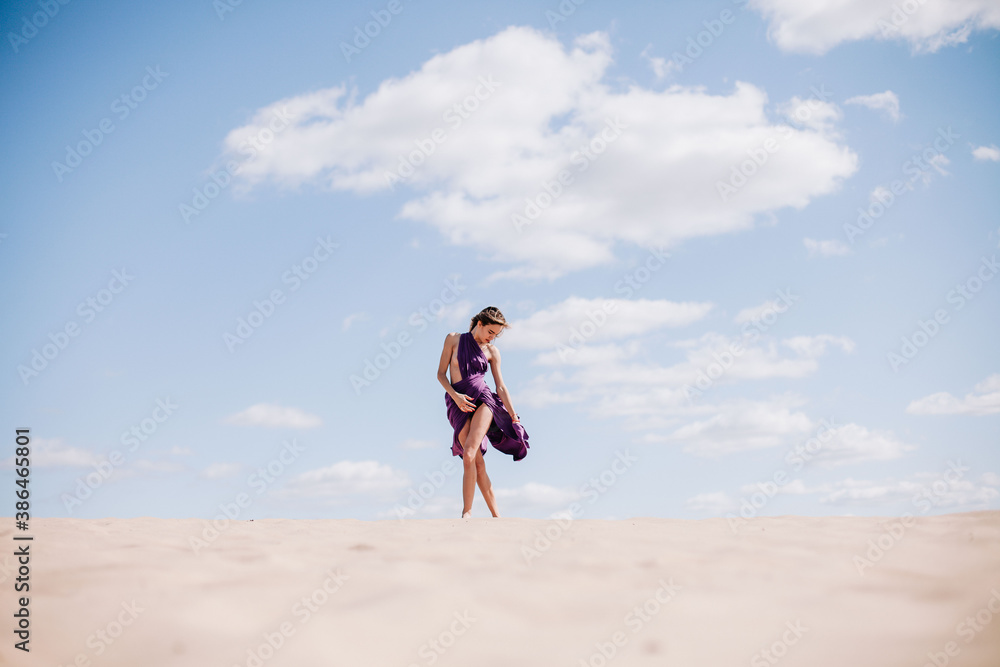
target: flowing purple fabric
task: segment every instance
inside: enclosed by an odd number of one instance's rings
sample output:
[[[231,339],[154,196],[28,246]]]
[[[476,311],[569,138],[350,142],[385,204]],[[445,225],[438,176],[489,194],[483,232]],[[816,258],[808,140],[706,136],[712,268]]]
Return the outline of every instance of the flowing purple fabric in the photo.
[[[467,395],[475,404],[476,408],[485,403],[493,413],[493,419],[480,445],[481,450],[485,455],[487,439],[498,450],[513,457],[516,462],[526,457],[528,446],[528,435],[520,423],[514,423],[499,396],[490,389],[485,380],[485,374],[488,364],[485,354],[470,331],[460,335],[457,353],[458,364],[462,379],[450,385],[458,392]],[[461,456],[464,451],[458,435],[467,421],[475,412],[463,412],[446,391],[445,398],[448,419],[454,430],[452,450],[454,456]]]

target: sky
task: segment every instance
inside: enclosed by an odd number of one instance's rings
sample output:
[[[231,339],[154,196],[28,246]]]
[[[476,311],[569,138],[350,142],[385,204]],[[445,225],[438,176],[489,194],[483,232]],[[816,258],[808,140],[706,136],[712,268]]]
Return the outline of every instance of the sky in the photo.
[[[3,312],[0,385],[6,438],[0,473],[8,489],[28,474],[32,517],[411,520],[461,516],[461,469],[436,372],[444,340],[484,307],[498,306],[511,326],[498,338],[503,377],[531,446],[521,462],[490,448],[485,457],[501,515],[537,518],[726,517],[735,531],[756,515],[916,516],[1000,508],[1000,265],[1000,94],[1000,3],[994,1],[764,0],[709,2],[284,2],[191,0],[153,6],[122,2],[5,2],[0,13],[3,141],[0,252]],[[15,462],[15,430],[28,429],[30,468]],[[478,491],[472,516],[489,516]]]

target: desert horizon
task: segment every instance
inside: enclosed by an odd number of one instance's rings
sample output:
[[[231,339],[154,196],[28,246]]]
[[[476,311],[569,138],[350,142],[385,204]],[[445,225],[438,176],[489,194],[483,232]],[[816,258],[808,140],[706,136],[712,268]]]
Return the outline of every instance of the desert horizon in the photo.
[[[734,530],[726,519],[539,519],[503,518],[375,520],[263,519],[230,522],[209,542],[204,541],[205,519],[33,519],[31,526],[30,654],[15,650],[8,639],[0,649],[3,661],[34,665],[241,665],[248,667],[358,665],[707,665],[832,665],[993,667],[1000,648],[1000,510],[917,517],[759,517]],[[6,521],[0,539],[18,537]],[[14,576],[7,559],[3,576]]]

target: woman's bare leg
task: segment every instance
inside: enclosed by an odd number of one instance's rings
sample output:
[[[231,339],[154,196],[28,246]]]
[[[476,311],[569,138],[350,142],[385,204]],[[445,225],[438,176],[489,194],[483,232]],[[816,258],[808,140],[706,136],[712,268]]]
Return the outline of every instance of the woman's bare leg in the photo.
[[[499,517],[496,507],[495,499],[490,480],[486,472],[485,461],[481,450],[478,450],[476,460],[476,480],[485,501],[493,517]]]
[[[463,443],[463,464],[464,468],[463,483],[463,518],[470,516],[477,482],[477,470],[476,459],[480,451],[480,445],[492,420],[492,412],[487,405],[483,404],[477,408],[472,417],[468,433]]]

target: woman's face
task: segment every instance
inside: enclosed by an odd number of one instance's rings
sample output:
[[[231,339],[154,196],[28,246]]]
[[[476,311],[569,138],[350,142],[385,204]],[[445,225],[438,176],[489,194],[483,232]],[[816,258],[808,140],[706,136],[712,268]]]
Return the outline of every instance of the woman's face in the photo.
[[[493,324],[483,325],[480,321],[477,325],[479,332],[478,338],[486,343],[491,343],[501,331],[501,326]]]

